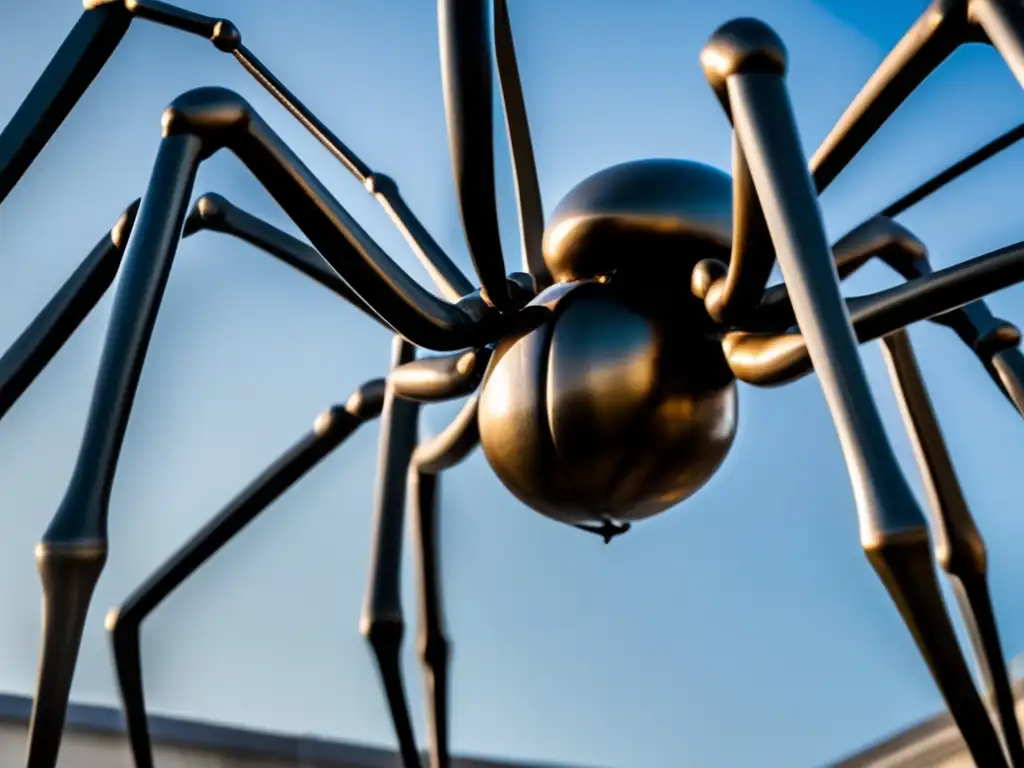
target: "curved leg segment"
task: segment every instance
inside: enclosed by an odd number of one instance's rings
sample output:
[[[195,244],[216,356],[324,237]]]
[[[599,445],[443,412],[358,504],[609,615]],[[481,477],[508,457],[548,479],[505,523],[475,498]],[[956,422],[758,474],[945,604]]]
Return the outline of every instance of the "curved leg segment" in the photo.
[[[377,417],[383,404],[384,380],[373,380],[362,386],[344,406],[336,406],[324,412],[316,421],[312,431],[294,445],[242,491],[221,511],[164,563],[116,609],[108,613],[106,624],[111,636],[116,671],[125,713],[129,741],[136,766],[140,768],[154,768],[145,705],[140,650],[140,631],[142,622],[171,593],[309,471],[338,447],[362,424]]]
[[[1016,405],[1021,401],[1024,364],[1016,347],[1019,337],[1016,328],[979,307],[979,300],[986,295],[1024,281],[1024,241],[869,295],[847,298],[846,304],[857,340],[863,342],[880,338],[908,325],[930,319],[948,325],[969,342],[983,363],[987,363],[1007,397]],[[806,338],[797,328],[783,333],[740,331],[729,331],[723,335],[723,348],[730,366],[738,378],[749,383],[767,386],[789,382],[810,372],[813,367]],[[963,306],[963,314],[953,313]]]
[[[1024,746],[1016,716],[1014,700],[987,583],[987,560],[984,542],[966,502],[914,356],[908,333],[902,330],[883,338],[883,348],[893,385],[927,491],[932,512],[931,524],[935,558],[951,579],[976,658],[985,689],[993,695],[1002,728],[1004,743],[1013,766],[1024,766]]]
[[[839,289],[838,277],[818,209],[816,192],[805,163],[784,82],[785,50],[780,40],[768,26],[752,20],[739,20],[722,27],[711,39],[703,59],[714,61],[720,98],[729,105],[734,129],[742,146],[789,291],[795,315],[833,417],[854,487],[862,546],[904,618],[977,763],[995,768],[1006,763],[999,740],[974,686],[946,612],[933,568],[926,520],[899,467],[873,399],[858,353],[856,337]]]
[[[979,299],[947,311],[941,308],[949,305],[949,299],[937,293],[934,297],[937,308],[928,319],[952,329],[976,356],[1008,400],[1024,415],[1024,356],[1019,349],[1020,332],[1013,324],[994,316],[984,301]],[[751,383],[778,383],[788,381],[808,370],[806,355],[800,354],[801,364],[797,370],[795,358],[785,359],[795,351],[794,338],[780,335],[795,324],[787,287],[783,282],[766,291],[752,324],[778,332],[777,339],[763,335],[729,334],[726,346],[738,377]],[[839,279],[847,278],[874,257],[880,259],[907,281],[922,280],[933,274],[924,244],[905,228],[887,217],[878,215],[853,229],[832,247]],[[898,297],[869,310],[871,297],[851,300],[855,308],[854,327],[860,342],[873,332],[882,335],[893,330],[890,322],[864,319],[885,306],[891,312],[902,302]],[[1013,273],[1015,260],[997,256],[993,262],[989,256],[951,269],[962,277],[960,284],[978,279],[983,271],[993,267],[1002,274]],[[928,286],[927,280],[914,285]]]

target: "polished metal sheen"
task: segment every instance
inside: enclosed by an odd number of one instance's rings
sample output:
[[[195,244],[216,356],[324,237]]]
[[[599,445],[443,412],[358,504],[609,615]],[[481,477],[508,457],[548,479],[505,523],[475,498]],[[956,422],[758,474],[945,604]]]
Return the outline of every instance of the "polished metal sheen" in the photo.
[[[158,23],[204,38],[233,57],[356,178],[386,211],[435,281],[436,294],[413,280],[366,232],[240,94],[219,87],[184,92],[167,107],[150,182],[0,361],[0,417],[16,402],[120,275],[81,448],[63,501],[36,551],[45,600],[41,658],[26,760],[27,768],[55,768],[84,621],[108,552],[107,521],[110,491],[150,339],[180,239],[208,230],[239,238],[303,273],[394,333],[391,369],[319,416],[312,429],[232,500],[107,618],[132,753],[139,768],[154,765],[142,683],[140,624],[171,592],[362,424],[380,418],[381,432],[371,573],[360,627],[375,655],[405,768],[422,765],[400,671],[404,624],[399,580],[406,509],[410,512],[420,593],[419,649],[425,673],[430,768],[448,767],[448,660],[437,547],[439,477],[479,445],[509,492],[546,517],[611,540],[696,493],[725,461],[739,425],[737,383],[776,387],[815,372],[834,422],[853,485],[862,547],[899,610],[978,766],[1024,768],[1024,752],[986,577],[987,552],[956,477],[904,328],[925,319],[948,327],[968,346],[1011,405],[1024,414],[1024,364],[1018,328],[992,314],[982,297],[1024,280],[1024,242],[933,272],[925,245],[894,217],[1024,136],[1020,125],[891,204],[831,245],[826,238],[817,199],[910,93],[963,43],[990,43],[1024,85],[1024,7],[1016,0],[935,0],[868,82],[807,164],[785,85],[787,51],[774,30],[754,19],[731,20],[712,34],[698,61],[732,128],[732,175],[695,162],[670,158],[638,160],[598,171],[575,186],[545,221],[506,0],[438,0],[440,49],[450,151],[465,239],[480,287],[463,274],[407,206],[394,179],[363,162],[245,47],[235,25],[154,0],[87,0],[83,14],[0,137],[0,203],[10,193],[101,70],[135,19]],[[209,193],[190,206],[198,166],[221,149],[235,154],[310,241],[304,243]],[[896,461],[860,360],[857,344],[880,339],[928,494],[926,515]],[[495,73],[506,120],[518,201],[523,271],[508,272],[498,231],[492,134]],[[843,297],[840,282],[873,258],[890,266],[904,282],[872,295]],[[984,685],[978,692],[943,601],[936,562],[952,582]],[[447,428],[427,442],[417,441],[421,406],[462,397],[466,404]],[[767,286],[776,263],[784,282]]]

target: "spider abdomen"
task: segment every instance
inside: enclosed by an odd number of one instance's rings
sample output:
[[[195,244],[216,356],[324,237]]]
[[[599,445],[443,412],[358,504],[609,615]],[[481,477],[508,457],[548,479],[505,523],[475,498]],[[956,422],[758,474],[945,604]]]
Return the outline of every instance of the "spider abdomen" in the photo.
[[[557,303],[550,321],[523,336],[500,343],[481,395],[479,417],[481,443],[492,468],[506,487],[523,502],[543,514],[568,523],[635,520],[651,516],[678,503],[703,485],[725,458],[735,434],[737,415],[736,390],[718,344],[647,312],[613,284],[593,282],[572,287]],[[568,286],[555,286],[551,291],[565,291]]]

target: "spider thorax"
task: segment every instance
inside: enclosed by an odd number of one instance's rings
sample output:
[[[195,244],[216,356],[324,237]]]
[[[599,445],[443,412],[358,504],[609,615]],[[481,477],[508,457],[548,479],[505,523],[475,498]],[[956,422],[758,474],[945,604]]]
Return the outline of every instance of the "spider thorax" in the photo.
[[[591,176],[571,191],[555,211],[544,238],[544,259],[556,282],[531,302],[551,311],[545,324],[499,344],[481,395],[479,417],[481,442],[490,464],[504,485],[525,504],[548,516],[572,524],[639,520],[670,508],[700,488],[720,466],[733,442],[737,420],[737,400],[734,380],[704,306],[689,293],[690,273],[700,259],[711,257],[727,262],[731,235],[731,181],[726,174],[701,164],[672,160],[650,160],[619,165]]]

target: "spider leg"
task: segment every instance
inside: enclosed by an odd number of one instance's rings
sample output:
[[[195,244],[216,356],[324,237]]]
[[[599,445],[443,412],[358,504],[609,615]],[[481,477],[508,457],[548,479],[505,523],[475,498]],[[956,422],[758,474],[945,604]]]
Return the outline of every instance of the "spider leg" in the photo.
[[[73,334],[106,292],[115,278],[141,202],[137,199],[123,212],[110,232],[105,235],[0,359],[0,419],[14,405]],[[330,268],[315,249],[236,207],[219,195],[207,194],[199,199],[185,222],[183,238],[204,230],[216,231],[239,238],[276,257],[347,300],[378,323],[384,323]]]
[[[267,468],[155,571],[117,608],[108,613],[106,623],[111,638],[115,664],[133,757],[137,768],[152,768],[153,760],[145,706],[140,650],[140,632],[142,621],[181,584],[226,545],[244,528],[308,472],[344,442],[360,425],[377,417],[383,405],[385,382],[379,379],[370,381],[357,390],[344,406],[335,406],[318,417],[312,430]]]
[[[490,31],[493,20],[493,0],[438,0],[438,13],[442,77],[450,150],[457,194],[465,236],[474,265],[487,299],[500,309],[511,309],[497,217],[493,149],[492,100],[493,73]]]
[[[396,387],[396,396],[423,403],[442,402],[469,395],[477,389],[487,370],[493,350],[488,347],[440,356],[425,357],[405,363],[394,369],[388,379]]]
[[[389,327],[374,312],[328,265],[321,255],[312,247],[234,205],[220,195],[207,193],[197,200],[185,222],[183,238],[204,230],[226,234],[237,238],[275,257],[289,266],[305,275],[352,304],[364,314],[380,324]]]
[[[711,260],[703,260],[696,265],[692,278],[695,294],[703,301],[710,317],[718,323],[742,322],[758,304],[764,292],[776,259],[775,253],[746,158],[738,137],[734,134],[732,140],[733,210],[732,246],[728,265],[710,264]],[[728,113],[728,103],[723,101],[723,106]]]
[[[407,768],[419,768],[420,760],[409,712],[401,671],[401,650],[405,627],[401,603],[401,564],[406,498],[406,479],[417,440],[419,403],[397,397],[394,385],[389,381],[383,405],[375,502],[373,544],[368,587],[360,622],[360,631],[369,643],[375,656],[395,728],[403,764]],[[391,370],[413,361],[416,348],[401,337],[396,337],[393,344]]]
[[[128,30],[132,15],[119,3],[108,3],[87,9],[69,33],[43,73],[0,136],[0,203],[4,200],[42,150],[95,78]]]
[[[817,196],[804,159],[783,78],[785,71],[785,49],[775,32],[761,22],[745,19],[728,23],[713,35],[702,58],[708,78],[720,99],[729,104],[733,126],[743,148],[799,323],[836,427],[854,487],[863,549],[899,608],[973,756],[981,766],[1006,765],[1000,743],[963,658],[933,570],[926,519],[898,465],[859,358],[856,339],[840,291],[836,270],[818,209]]]
[[[135,17],[210,40],[217,49],[230,54],[372,194],[387,212],[444,296],[453,302],[475,290],[466,277],[448,257],[404,201],[394,180],[374,171],[331,132],[242,42],[238,28],[226,19],[205,16],[156,0],[86,0],[83,14],[0,136],[0,203],[4,200],[69,114],[120,43]]]
[[[953,330],[978,358],[992,379],[1011,403],[1024,415],[1024,357],[1019,348],[1020,332],[1012,323],[995,317],[983,300],[977,300],[929,319]],[[832,247],[839,278],[844,280],[873,258],[880,259],[906,280],[913,280],[933,274],[924,244],[903,226],[881,214],[864,222],[839,239]],[[786,284],[782,283],[767,290],[756,314],[756,325],[760,328],[768,327],[780,332],[793,326],[795,322]]]
[[[448,427],[433,438],[419,445],[414,453],[408,479],[412,526],[416,548],[417,579],[419,587],[419,621],[418,648],[424,671],[430,746],[430,768],[447,768],[450,764],[448,729],[448,672],[450,645],[445,634],[439,556],[439,527],[437,509],[440,486],[440,473],[453,467],[464,459],[479,442],[477,415],[478,395],[473,395]]]
[[[1013,0],[934,0],[888,55],[854,99],[811,159],[810,164],[817,190],[822,192],[918,86],[962,45],[974,42],[989,42],[996,48],[1019,83],[1024,87],[1024,10]]]
[[[239,96],[223,89],[200,89],[183,95],[163,114],[164,135],[125,255],[79,454],[64,499],[35,552],[44,592],[43,638],[37,694],[30,727],[30,767],[52,768],[59,744],[73,672],[90,598],[107,556],[107,510],[118,459],[145,356],[184,221],[198,165],[218,149],[229,146],[265,186],[343,280],[393,329],[418,343],[444,351],[485,344],[502,329],[485,315],[475,319],[460,307],[433,296],[413,280],[386,255]]]
[[[29,726],[28,768],[52,768],[56,761],[75,664],[91,597],[107,556],[106,514],[113,478],[146,348],[156,319],[156,311],[169,274],[174,244],[179,237],[186,213],[187,198],[202,149],[202,141],[195,136],[176,136],[166,140],[158,157],[152,181],[138,213],[135,234],[129,241],[85,430],[82,445],[65,497],[36,550],[36,560],[43,587],[43,635],[37,692]]]
[[[978,300],[991,293],[1024,281],[1024,242],[1020,242],[869,295],[847,298],[846,304],[857,341],[864,342],[880,338],[908,325],[930,319],[950,326],[969,341],[977,330],[980,335],[971,343],[980,359],[989,362],[1008,398],[1015,404],[1021,401],[1021,383],[1024,379],[1024,365],[1016,345],[1019,337],[1015,328],[992,317]],[[798,328],[783,332],[735,330],[725,332],[722,341],[728,364],[737,378],[751,384],[766,386],[788,383],[810,372],[814,367],[805,335]],[[955,311],[962,307],[971,325],[957,321]]]
[[[512,29],[506,0],[495,0],[494,37],[496,62],[515,179],[522,246],[522,269],[533,277],[535,290],[539,291],[551,284],[551,278],[543,259],[542,244],[544,229],[544,214],[532,144],[516,59]]]
[[[1015,702],[1008,676],[987,582],[987,560],[984,542],[966,502],[914,356],[908,333],[900,330],[883,338],[882,344],[893,385],[926,487],[932,514],[932,530],[935,558],[950,577],[973,648],[985,690],[993,694],[1002,729],[1004,741],[1013,766],[1024,766],[1024,746],[1015,712]]]
[[[522,237],[524,267],[530,272],[536,291],[551,283],[542,257],[543,211],[513,44],[511,26],[505,0],[437,0],[442,74],[450,152],[464,234],[487,301],[503,311],[515,309],[514,297],[510,295],[498,225],[494,169],[492,110],[493,65],[491,56],[496,57],[514,169]]]
[[[123,211],[113,228],[103,237],[0,359],[0,419],[4,416],[31,385],[88,315],[115,278],[137,214],[140,200],[136,200]]]

